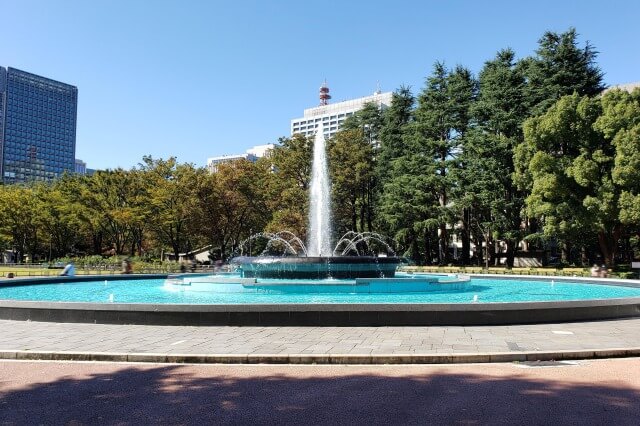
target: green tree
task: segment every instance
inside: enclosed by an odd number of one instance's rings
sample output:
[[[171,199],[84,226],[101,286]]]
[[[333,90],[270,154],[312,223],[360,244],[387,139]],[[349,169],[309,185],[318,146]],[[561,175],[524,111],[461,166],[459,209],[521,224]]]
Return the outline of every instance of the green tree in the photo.
[[[43,188],[40,193],[43,209],[43,227],[44,237],[49,240],[49,250],[46,257],[50,259],[76,254],[83,245],[85,238],[82,231],[82,207],[71,195],[67,190],[69,180],[76,180],[73,176],[68,175],[55,182]]]
[[[39,195],[42,188],[36,185],[27,186],[19,185],[6,185],[0,191],[0,231],[10,240],[10,244],[16,255],[17,262],[21,262],[25,255],[29,255],[32,262],[37,259],[38,253],[42,252],[42,245],[45,240],[43,235],[44,213],[44,204]]]
[[[598,53],[588,41],[584,48],[580,48],[577,41],[578,35],[574,27],[567,31],[560,34],[548,31],[539,40],[539,47],[536,51],[536,56],[523,60],[520,65],[528,81],[527,88],[527,95],[534,115],[543,114],[556,100],[565,95],[569,95],[575,92],[579,95],[593,96],[599,93],[605,88],[602,81],[603,73],[595,62]]]
[[[621,192],[612,175],[616,153],[609,134],[600,132],[596,123],[602,112],[602,102],[600,98],[592,99],[574,94],[562,98],[543,115],[529,119],[525,124],[525,142],[516,152],[518,167],[516,177],[522,186],[530,180],[531,192],[526,201],[529,214],[542,220],[545,235],[559,238],[563,243],[563,260],[567,261],[572,243],[582,240],[586,234],[594,233],[597,237],[601,253],[606,264],[610,266],[614,264],[619,239],[623,231],[619,210]]]
[[[392,162],[406,154],[407,154],[407,147],[405,142],[407,126],[412,121],[415,101],[415,97],[413,96],[409,87],[403,86],[392,94],[391,106],[383,111],[382,118],[382,126],[379,133],[380,145],[377,153],[376,170],[377,181],[380,183],[379,188],[382,190],[385,183],[390,179],[391,175]]]
[[[380,132],[383,125],[383,117],[381,108],[375,102],[368,102],[363,105],[363,107],[345,120],[342,126],[342,130],[361,130],[363,134],[363,138],[369,142],[369,143],[377,146],[379,142]]]
[[[201,168],[196,168],[191,164],[179,164],[173,156],[167,160],[160,159],[155,160],[150,156],[145,156],[139,170],[146,172],[146,179],[149,197],[149,216],[154,219],[149,222],[149,227],[157,241],[171,248],[177,260],[180,252],[190,251],[197,236],[197,230],[189,228],[190,219],[198,207],[195,190],[202,175],[207,172]]]
[[[460,184],[453,187],[457,204],[462,210],[460,225],[460,232],[463,244],[462,257],[463,264],[468,262],[471,234],[475,230],[481,234],[475,238],[477,246],[483,241],[488,248],[494,234],[507,243],[507,266],[512,268],[516,249],[522,237],[520,228],[522,221],[521,212],[524,202],[523,193],[517,189],[512,180],[512,175],[515,170],[513,162],[513,150],[522,138],[522,124],[528,112],[524,96],[525,78],[515,62],[515,55],[512,50],[506,49],[498,52],[493,60],[486,62],[479,75],[479,89],[477,99],[471,108],[475,119],[475,129],[463,141],[462,152],[459,158],[460,164],[458,171]],[[490,259],[485,258],[487,265]]]
[[[270,161],[273,167],[273,175],[266,190],[268,191],[268,209],[274,214],[266,227],[268,232],[290,231],[304,240],[306,238],[307,216],[309,206],[308,195],[311,173],[311,161],[313,149],[313,137],[309,137],[299,134],[295,134],[290,138],[281,138],[280,143],[273,151],[270,157]]]
[[[332,188],[333,206],[334,231],[341,235],[349,231],[372,231],[373,211],[373,201],[372,196],[375,166],[373,145],[369,141],[362,128],[339,131],[330,142],[328,146]]]
[[[207,242],[213,245],[214,250],[220,258],[225,258],[236,251],[240,242],[263,229],[272,217],[267,204],[267,198],[271,168],[270,163],[267,159],[253,163],[242,159],[228,163],[220,164],[216,172],[202,177],[197,187],[195,195],[199,205],[192,216],[194,227],[205,236]]]
[[[457,158],[461,150],[461,144],[470,125],[471,117],[471,107],[476,91],[476,83],[468,70],[460,66],[449,72],[442,63],[435,63],[433,73],[427,80],[427,85],[418,98],[418,106],[415,112],[415,119],[411,124],[408,141],[412,152],[423,152],[425,163],[424,175],[428,178],[422,190],[432,192],[431,200],[437,203],[432,210],[437,214],[417,226],[425,230],[431,227],[434,219],[438,224],[438,258],[440,263],[449,263],[449,233],[447,225],[454,222],[455,214],[451,208],[450,202],[451,190],[455,184],[455,175],[452,171],[460,165]]]
[[[631,93],[619,90],[613,90],[606,93],[601,100],[603,112],[596,122],[594,127],[603,133],[604,137],[611,141],[615,149],[615,158],[611,175],[613,183],[620,191],[618,203],[620,222],[629,230],[635,232],[636,238],[640,237],[640,89],[636,89]]]
[[[99,171],[86,181],[86,185],[81,187],[80,199],[88,209],[80,212],[87,226],[94,228],[99,228],[101,237],[99,239],[117,254],[125,254],[133,241],[133,230],[134,224],[145,219],[144,217],[139,217],[139,213],[135,199],[139,190],[133,173],[122,169]]]

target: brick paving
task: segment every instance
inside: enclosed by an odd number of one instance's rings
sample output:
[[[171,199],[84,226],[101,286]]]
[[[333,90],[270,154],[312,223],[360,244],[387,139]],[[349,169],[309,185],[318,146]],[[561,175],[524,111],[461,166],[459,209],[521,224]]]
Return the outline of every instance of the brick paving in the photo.
[[[52,323],[0,320],[0,352],[21,351],[102,353],[240,355],[407,355],[478,354],[599,350],[629,348],[640,349],[640,318],[620,320],[572,323],[496,326],[365,327],[249,327],[215,326],[201,327]]]

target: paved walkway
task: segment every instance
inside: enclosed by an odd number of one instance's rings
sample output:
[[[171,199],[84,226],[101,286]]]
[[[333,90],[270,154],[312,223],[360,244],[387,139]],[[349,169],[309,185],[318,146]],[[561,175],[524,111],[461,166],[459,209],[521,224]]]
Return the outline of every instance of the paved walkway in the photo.
[[[200,327],[50,323],[0,320],[0,359],[96,359],[125,361],[228,362],[355,363],[388,363],[475,362],[584,358],[640,355],[640,318],[622,320],[552,324],[493,326],[371,327],[240,327],[222,326]]]
[[[471,364],[455,365],[182,365],[127,363],[0,361],[0,424],[121,425],[151,424],[168,425],[244,424],[259,425],[422,425],[426,424],[445,425],[638,425],[640,417],[640,358],[579,361],[550,366],[545,363]]]

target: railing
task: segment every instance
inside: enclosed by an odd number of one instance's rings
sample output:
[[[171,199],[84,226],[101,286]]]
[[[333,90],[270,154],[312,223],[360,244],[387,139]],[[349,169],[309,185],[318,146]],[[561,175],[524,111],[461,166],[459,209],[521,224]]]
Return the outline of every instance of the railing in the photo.
[[[50,268],[45,264],[0,264],[0,278],[19,277],[42,277],[59,276],[63,268],[59,267]],[[212,265],[199,265],[194,269],[188,267],[183,271],[179,264],[151,265],[134,265],[133,274],[168,274],[184,272],[213,273],[219,269]],[[120,265],[97,265],[86,267],[75,267],[76,275],[114,275],[123,273]]]
[[[555,276],[566,276],[589,277],[591,274],[589,268],[558,268],[554,269],[548,268],[514,268],[510,269],[502,267],[491,267],[487,268],[483,267],[447,266],[406,266],[401,268],[402,271],[411,272],[446,273],[486,274],[507,275],[532,275]]]

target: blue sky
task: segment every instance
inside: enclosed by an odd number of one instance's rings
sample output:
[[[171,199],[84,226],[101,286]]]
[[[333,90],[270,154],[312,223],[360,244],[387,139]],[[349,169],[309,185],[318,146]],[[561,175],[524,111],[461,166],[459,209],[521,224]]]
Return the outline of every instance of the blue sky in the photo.
[[[606,84],[640,81],[640,24],[640,1],[514,1],[315,1],[144,1],[0,0],[1,33],[0,42],[0,66],[10,66],[76,85],[79,90],[77,156],[94,168],[133,167],[147,154],[160,159],[175,155],[179,161],[205,165],[207,157],[242,152],[254,145],[275,142],[281,136],[288,136],[290,119],[302,116],[303,109],[317,105],[317,90],[325,78],[335,101],[372,94],[378,81],[383,91],[394,90],[404,84],[419,92],[435,61],[468,66],[475,74],[500,48],[512,47],[521,58],[532,54],[543,31],[563,32],[573,25],[579,33],[582,45],[588,39],[600,53],[598,62],[605,73]]]

